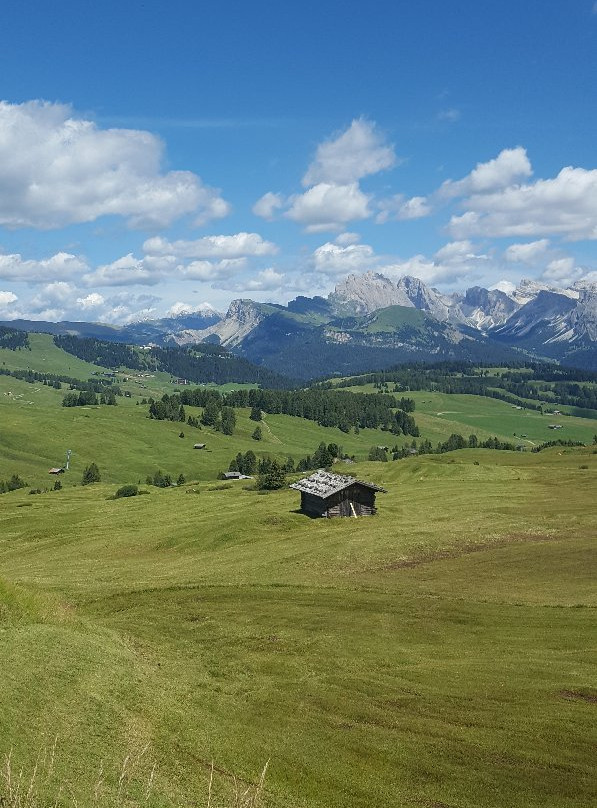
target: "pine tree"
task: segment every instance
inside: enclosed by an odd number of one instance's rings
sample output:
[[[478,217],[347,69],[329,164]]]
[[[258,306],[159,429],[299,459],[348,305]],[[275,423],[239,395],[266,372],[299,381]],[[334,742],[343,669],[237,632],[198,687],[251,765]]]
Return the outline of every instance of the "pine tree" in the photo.
[[[261,441],[263,439],[263,435],[262,430],[260,426],[257,426],[253,432],[251,437],[255,440],[257,441]]]
[[[98,466],[94,463],[92,463],[85,468],[82,478],[81,483],[82,485],[86,485],[97,482],[101,481],[101,477]]]
[[[260,475],[258,481],[258,488],[265,490],[274,490],[283,488],[286,483],[286,473],[284,467],[276,460],[272,460],[269,465],[269,468]]]
[[[262,419],[262,411],[259,407],[255,406],[254,405],[251,409],[251,414],[250,412],[249,418],[254,421],[261,421]]]

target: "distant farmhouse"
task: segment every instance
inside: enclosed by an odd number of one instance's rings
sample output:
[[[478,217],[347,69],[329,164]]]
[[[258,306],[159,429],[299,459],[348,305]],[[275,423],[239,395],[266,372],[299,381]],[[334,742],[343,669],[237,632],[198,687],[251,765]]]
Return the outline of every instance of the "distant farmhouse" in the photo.
[[[290,485],[290,487],[301,492],[301,511],[310,516],[333,517],[347,517],[370,516],[376,514],[375,499],[376,492],[386,493],[385,489],[372,483],[361,481],[351,476],[340,475],[320,470],[310,476]]]

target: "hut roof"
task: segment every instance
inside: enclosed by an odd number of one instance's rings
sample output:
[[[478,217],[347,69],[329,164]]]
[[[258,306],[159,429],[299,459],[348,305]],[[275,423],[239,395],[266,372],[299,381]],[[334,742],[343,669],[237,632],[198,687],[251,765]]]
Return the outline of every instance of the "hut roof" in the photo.
[[[340,475],[321,470],[319,470],[308,477],[291,484],[289,487],[297,490],[323,498],[326,498],[356,483],[373,490],[386,493],[385,489],[375,484],[359,480],[357,478],[347,475]]]
[[[64,473],[64,468],[54,467],[50,469],[49,469],[48,473],[53,474],[57,474]]]

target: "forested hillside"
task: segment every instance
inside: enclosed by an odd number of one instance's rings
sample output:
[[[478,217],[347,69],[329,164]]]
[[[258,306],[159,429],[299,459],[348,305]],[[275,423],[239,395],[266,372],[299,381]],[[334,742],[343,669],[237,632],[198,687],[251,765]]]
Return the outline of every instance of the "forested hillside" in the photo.
[[[525,401],[527,407],[539,409],[550,404],[568,405],[581,409],[597,410],[597,372],[535,362],[522,362],[496,367],[489,363],[471,365],[465,362],[429,364],[419,363],[404,365],[387,370],[321,383],[321,387],[351,387],[373,384],[384,390],[391,383],[397,391],[426,390],[457,394],[468,394],[493,397],[513,402]]]
[[[153,347],[147,350],[121,343],[109,342],[92,338],[80,338],[69,335],[56,335],[53,342],[65,351],[84,360],[100,366],[114,368],[123,367],[138,370],[162,371],[195,383],[205,383],[224,384],[232,382],[239,383],[253,383],[272,388],[290,387],[294,384],[290,378],[256,365],[246,359],[239,357],[216,345],[205,343],[184,348],[167,348]]]

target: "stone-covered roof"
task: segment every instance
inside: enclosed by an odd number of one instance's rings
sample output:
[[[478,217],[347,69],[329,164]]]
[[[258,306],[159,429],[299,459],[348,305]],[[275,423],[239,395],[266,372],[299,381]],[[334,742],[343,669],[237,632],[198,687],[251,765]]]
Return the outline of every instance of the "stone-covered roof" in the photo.
[[[375,484],[359,480],[353,476],[336,474],[322,470],[318,470],[317,472],[290,485],[289,487],[322,498],[326,498],[356,483],[376,491],[386,493],[385,489]]]

